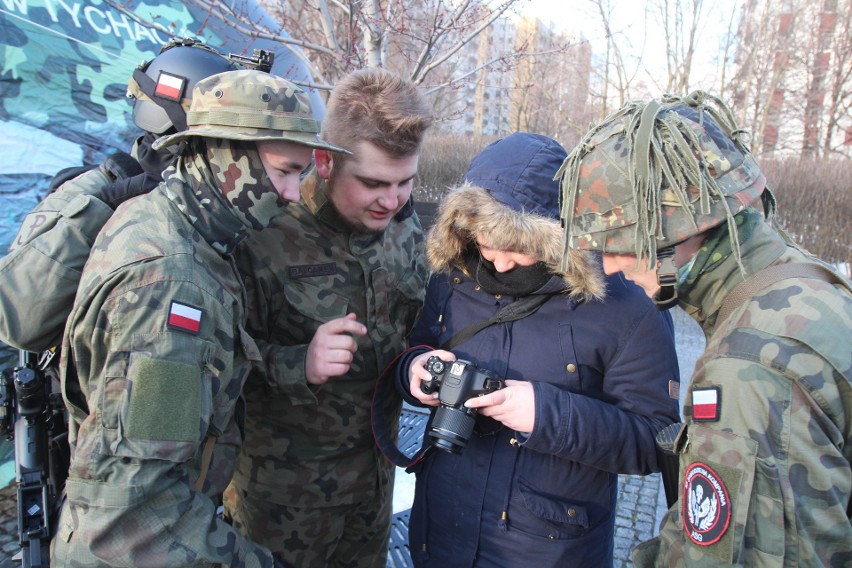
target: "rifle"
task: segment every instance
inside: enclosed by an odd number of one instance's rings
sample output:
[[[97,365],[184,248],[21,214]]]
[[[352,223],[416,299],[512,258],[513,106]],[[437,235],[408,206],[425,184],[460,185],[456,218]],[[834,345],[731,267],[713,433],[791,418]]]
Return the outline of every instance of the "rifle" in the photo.
[[[49,543],[55,531],[55,515],[61,504],[61,496],[68,470],[69,454],[64,406],[60,393],[53,391],[53,379],[45,373],[56,351],[47,351],[37,366],[33,363],[29,352],[19,351],[19,366],[13,369],[11,376],[5,372],[0,373],[0,435],[14,441],[16,467],[19,553],[14,558],[22,562],[23,568],[49,567]]]

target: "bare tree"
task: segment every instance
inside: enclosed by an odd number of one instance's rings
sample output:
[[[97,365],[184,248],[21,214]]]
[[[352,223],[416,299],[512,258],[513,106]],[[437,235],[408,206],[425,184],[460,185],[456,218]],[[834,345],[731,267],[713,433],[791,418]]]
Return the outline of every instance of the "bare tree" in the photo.
[[[614,19],[615,5],[613,0],[589,0],[599,16],[606,42],[604,61],[600,70],[600,91],[598,96],[600,108],[600,118],[609,114],[610,100],[617,109],[624,104],[630,97],[631,82],[636,73],[636,69],[628,70],[628,62],[623,55],[624,51],[634,51],[629,39],[614,26]],[[610,89],[614,89],[616,93],[611,93]]]
[[[522,92],[521,87],[511,81],[520,66],[548,65],[574,48],[570,39],[549,41],[545,46],[520,39],[506,18],[522,5],[525,0],[424,0],[418,3],[389,0],[350,1],[299,0],[267,0],[267,10],[289,27],[290,34],[303,40],[305,50],[319,68],[317,73],[329,85],[351,69],[366,66],[381,66],[390,68],[424,87],[425,92],[431,95],[439,124],[467,115],[472,110],[479,115],[473,119],[473,133],[505,133],[511,129],[509,108]],[[483,129],[482,103],[490,97],[499,104],[488,105],[492,115],[489,128]],[[313,51],[311,45],[323,45],[326,49]],[[215,3],[221,0],[191,0]]]
[[[329,86],[352,69],[366,67],[393,67],[419,85],[451,87],[455,81],[463,81],[463,70],[456,70],[454,75],[440,74],[436,70],[452,67],[452,59],[480,34],[522,0],[502,0],[496,4],[477,0],[424,0],[417,3],[394,0],[268,0],[260,2],[286,29],[290,38],[242,17],[231,3],[220,0],[186,0],[202,6],[214,16],[226,15],[238,19],[248,35],[273,39],[283,44],[299,46],[311,60],[314,77],[321,86]]]
[[[734,60],[737,70],[726,89],[733,94],[734,106],[742,125],[754,133],[753,149],[764,157],[795,155],[808,159],[850,155],[852,147],[845,134],[852,131],[852,33],[852,2],[848,0],[748,0],[742,8]]]
[[[591,47],[588,41],[578,38],[572,41],[544,30],[541,22],[533,19],[525,19],[519,25],[518,39],[528,48],[544,53],[557,48],[560,41],[573,43],[571,50],[557,57],[549,57],[544,62],[538,58],[521,61],[515,68],[513,78],[515,102],[513,106],[512,122],[513,130],[542,133],[555,138],[568,147],[573,146],[588,128],[593,119],[590,114],[589,97],[591,58]]]
[[[834,58],[833,65],[827,77],[828,103],[826,113],[826,125],[823,141],[823,157],[830,157],[837,155],[850,157],[850,140],[846,133],[852,133],[852,1],[846,0],[838,3],[835,13],[837,18],[835,32],[830,50]],[[847,130],[842,131],[845,123]]]
[[[791,67],[790,62],[795,50],[793,42],[794,13],[781,9],[782,2],[750,0],[742,7],[735,51],[735,72],[728,88],[739,124],[752,133],[752,151],[772,156],[780,139],[779,134],[781,113],[787,93],[786,80]]]
[[[665,90],[670,93],[685,94],[690,90],[690,77],[696,49],[698,27],[699,23],[705,16],[702,12],[703,0],[657,0],[653,10],[658,17],[665,41],[665,48],[667,75]]]

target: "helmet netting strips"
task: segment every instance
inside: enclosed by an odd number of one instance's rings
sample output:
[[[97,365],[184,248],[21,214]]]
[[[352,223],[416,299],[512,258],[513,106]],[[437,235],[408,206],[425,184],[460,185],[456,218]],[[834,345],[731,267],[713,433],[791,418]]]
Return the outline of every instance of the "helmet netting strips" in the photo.
[[[628,160],[615,162],[608,152],[600,153],[630,181],[638,218],[634,231],[634,248],[638,267],[646,257],[651,267],[656,262],[657,240],[665,238],[662,220],[663,190],[670,189],[676,200],[676,205],[689,211],[695,228],[695,211],[686,189],[692,186],[698,193],[699,214],[709,215],[711,202],[721,201],[734,247],[734,253],[742,270],[736,224],[730,207],[711,170],[712,166],[703,152],[698,133],[690,119],[672,110],[678,107],[689,107],[698,111],[698,124],[703,126],[706,112],[719,125],[745,155],[749,152],[740,138],[743,131],[736,128],[732,113],[719,98],[697,90],[684,98],[668,95],[660,101],[631,101],[591,130],[564,161],[555,178],[561,177],[561,218],[565,228],[563,245],[567,251],[574,237],[573,216],[579,189],[581,161],[600,143],[597,136],[604,127],[612,132],[611,126],[617,121],[623,125],[612,134],[623,138],[629,150]]]

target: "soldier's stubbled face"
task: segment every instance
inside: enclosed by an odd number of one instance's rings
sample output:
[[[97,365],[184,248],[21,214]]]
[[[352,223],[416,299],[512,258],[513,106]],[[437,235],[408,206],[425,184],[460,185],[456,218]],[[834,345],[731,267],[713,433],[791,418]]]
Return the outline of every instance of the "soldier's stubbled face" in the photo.
[[[334,155],[321,150],[315,152],[318,174],[329,181],[328,195],[332,204],[351,229],[356,232],[368,233],[384,231],[393,218],[410,198],[419,160],[419,154],[396,158],[369,142],[361,140],[353,150],[353,155],[344,161],[335,162]]]

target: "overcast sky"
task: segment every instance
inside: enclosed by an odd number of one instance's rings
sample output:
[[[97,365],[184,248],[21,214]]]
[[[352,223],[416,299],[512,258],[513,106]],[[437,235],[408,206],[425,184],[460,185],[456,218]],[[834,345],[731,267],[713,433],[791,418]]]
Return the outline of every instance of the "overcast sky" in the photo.
[[[659,17],[653,12],[646,13],[647,2],[631,0],[610,0],[615,7],[612,12],[611,25],[615,38],[622,50],[632,47],[629,51],[638,57],[641,53],[643,66],[658,77],[665,74],[664,34],[657,23]],[[580,33],[591,42],[594,55],[602,57],[606,46],[606,38],[597,9],[590,0],[526,0],[521,3],[520,12],[526,15],[533,15],[545,22],[553,22],[557,27],[569,32]],[[728,20],[737,4],[736,0],[704,0],[702,10],[703,16],[699,32],[699,48],[696,58],[699,66],[692,76],[693,82],[711,81],[719,65],[721,39],[727,32]],[[710,84],[701,85],[707,89],[715,86]],[[682,0],[686,4],[691,4],[691,0]]]

